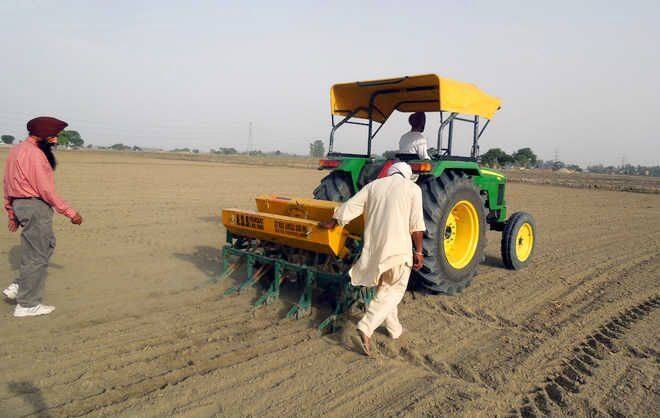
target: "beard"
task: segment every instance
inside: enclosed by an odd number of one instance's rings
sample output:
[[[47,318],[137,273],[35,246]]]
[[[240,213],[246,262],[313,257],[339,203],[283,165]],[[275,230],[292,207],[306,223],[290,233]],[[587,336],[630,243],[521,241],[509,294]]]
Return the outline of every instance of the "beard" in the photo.
[[[55,170],[57,165],[57,161],[53,151],[53,147],[57,144],[51,144],[46,140],[42,140],[37,142],[38,148],[43,152],[47,159],[52,169]]]

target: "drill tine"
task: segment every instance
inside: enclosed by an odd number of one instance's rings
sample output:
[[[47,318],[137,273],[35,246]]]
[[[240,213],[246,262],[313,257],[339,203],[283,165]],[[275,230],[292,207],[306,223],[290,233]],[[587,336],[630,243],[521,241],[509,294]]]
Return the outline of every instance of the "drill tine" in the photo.
[[[258,268],[256,272],[255,272],[242,283],[238,286],[231,287],[225,291],[224,295],[227,296],[237,293],[239,293],[246,288],[254,284],[268,271],[271,266],[269,265],[263,265]]]
[[[242,260],[240,260],[236,262],[231,264],[222,272],[220,276],[211,280],[214,283],[216,283],[223,280],[227,278],[232,274],[241,266],[242,262]]]

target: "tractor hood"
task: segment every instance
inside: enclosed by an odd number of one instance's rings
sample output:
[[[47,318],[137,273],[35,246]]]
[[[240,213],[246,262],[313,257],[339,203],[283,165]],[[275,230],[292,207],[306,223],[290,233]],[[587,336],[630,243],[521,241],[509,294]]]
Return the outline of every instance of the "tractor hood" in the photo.
[[[490,179],[499,183],[502,183],[506,181],[506,177],[501,173],[497,171],[490,169],[484,168],[480,168],[480,172],[481,176]]]

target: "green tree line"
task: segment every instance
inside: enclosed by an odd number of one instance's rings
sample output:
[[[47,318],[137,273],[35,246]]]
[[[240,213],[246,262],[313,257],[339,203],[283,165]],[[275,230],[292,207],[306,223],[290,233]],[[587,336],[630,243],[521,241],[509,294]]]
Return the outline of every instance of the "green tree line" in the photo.
[[[482,154],[480,159],[482,164],[494,167],[504,167],[508,165],[514,165],[524,167],[535,167],[539,161],[536,154],[528,147],[524,147],[510,154],[508,154],[500,148],[495,148],[489,149],[486,153]]]

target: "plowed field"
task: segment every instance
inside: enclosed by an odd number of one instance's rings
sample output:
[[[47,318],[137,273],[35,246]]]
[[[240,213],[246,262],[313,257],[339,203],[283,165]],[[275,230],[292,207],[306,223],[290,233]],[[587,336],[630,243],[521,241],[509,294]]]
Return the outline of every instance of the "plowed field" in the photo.
[[[221,207],[253,208],[253,197],[261,193],[308,197],[324,173],[316,170],[153,159],[118,153],[59,153],[61,163],[56,175],[60,193],[85,217],[85,225],[76,228],[60,216],[55,221],[58,246],[49,271],[45,301],[58,309],[47,317],[14,319],[10,302],[4,303],[0,316],[0,416],[393,416],[653,416],[660,403],[659,369],[660,285],[660,195],[510,183],[507,198],[512,212],[523,209],[535,215],[538,231],[536,252],[530,268],[515,273],[504,269],[499,256],[499,233],[488,232],[487,259],[472,285],[456,297],[407,293],[399,311],[407,333],[396,343],[383,334],[375,334],[375,356],[367,359],[345,345],[345,332],[318,337],[314,328],[328,312],[316,308],[311,318],[297,321],[282,319],[294,296],[288,294],[276,304],[254,312],[250,305],[260,291],[256,288],[234,297],[223,297],[223,292],[243,278],[243,270],[220,282],[212,282],[220,274],[220,250],[225,234],[217,216]],[[18,235],[0,231],[0,276],[3,287],[14,278],[19,261]]]

